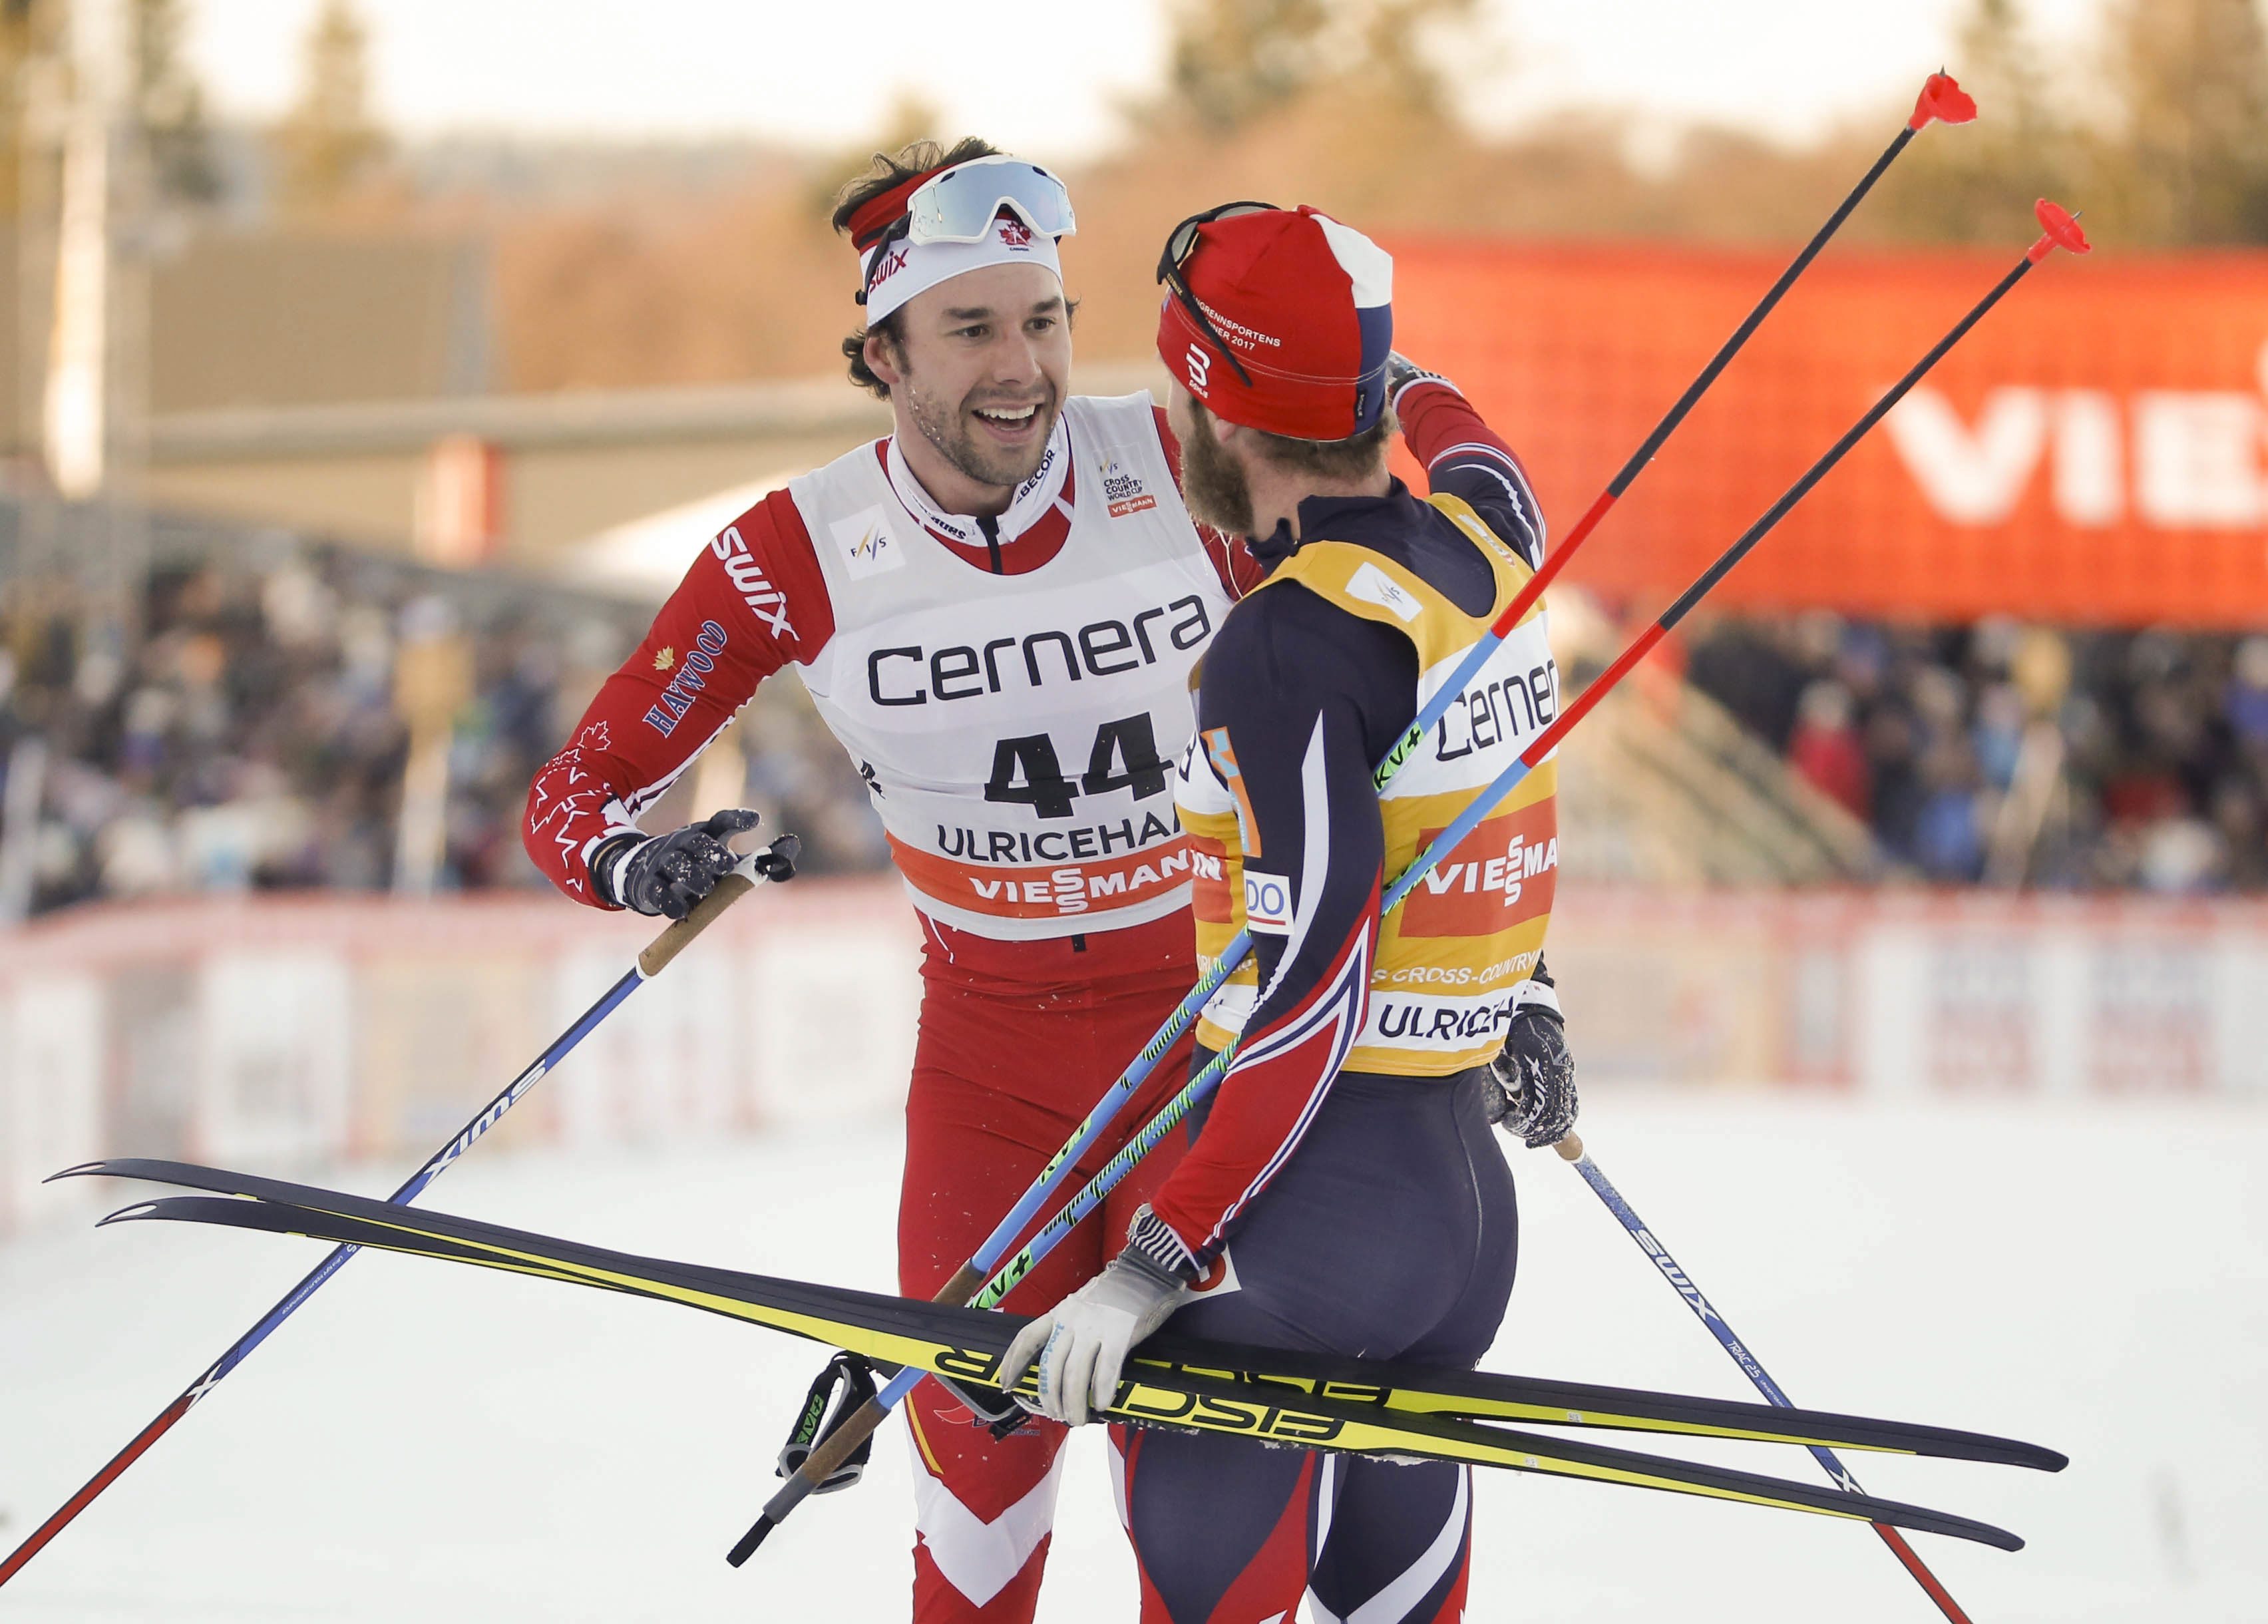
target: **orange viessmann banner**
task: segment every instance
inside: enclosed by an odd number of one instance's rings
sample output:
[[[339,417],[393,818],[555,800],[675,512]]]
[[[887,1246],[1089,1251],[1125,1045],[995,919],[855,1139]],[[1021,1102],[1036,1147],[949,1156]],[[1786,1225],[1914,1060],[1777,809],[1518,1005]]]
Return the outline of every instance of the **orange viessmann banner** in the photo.
[[[1712,604],[1770,612],[1820,607],[1856,615],[1965,618],[1997,614],[2067,623],[2242,626],[2268,623],[2268,253],[2134,256],[2101,249],[2083,261],[2058,254],[2032,272],[1717,590]],[[1793,252],[1458,243],[1395,241],[1397,347],[1454,378],[1523,456],[1555,532],[1565,534],[1786,264]],[[1568,578],[1649,614],[1684,587],[2014,264],[2034,233],[2014,221],[2007,252],[1831,253],[1809,269],[1571,565]]]

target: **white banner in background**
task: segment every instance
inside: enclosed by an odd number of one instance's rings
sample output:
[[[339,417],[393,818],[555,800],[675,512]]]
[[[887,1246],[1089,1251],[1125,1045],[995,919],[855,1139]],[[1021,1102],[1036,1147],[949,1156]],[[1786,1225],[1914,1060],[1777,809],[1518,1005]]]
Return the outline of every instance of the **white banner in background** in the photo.
[[[96,1158],[108,1149],[102,1141],[102,991],[93,976],[68,974],[21,980],[0,1004],[0,1234],[40,1214],[64,1213],[88,1204],[96,1181],[70,1181],[42,1189],[42,1181],[64,1167]]]

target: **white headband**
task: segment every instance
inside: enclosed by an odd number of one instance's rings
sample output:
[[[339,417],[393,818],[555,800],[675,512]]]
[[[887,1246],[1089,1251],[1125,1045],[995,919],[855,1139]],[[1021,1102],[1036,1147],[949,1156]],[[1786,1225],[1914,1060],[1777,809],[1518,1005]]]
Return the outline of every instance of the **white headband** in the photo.
[[[998,215],[987,237],[977,242],[939,241],[917,244],[903,236],[880,246],[861,259],[868,289],[865,308],[867,325],[873,327],[919,294],[956,276],[996,264],[1033,262],[1045,266],[1061,280],[1061,264],[1055,239],[1033,231],[1011,213]],[[887,256],[878,266],[875,255]]]

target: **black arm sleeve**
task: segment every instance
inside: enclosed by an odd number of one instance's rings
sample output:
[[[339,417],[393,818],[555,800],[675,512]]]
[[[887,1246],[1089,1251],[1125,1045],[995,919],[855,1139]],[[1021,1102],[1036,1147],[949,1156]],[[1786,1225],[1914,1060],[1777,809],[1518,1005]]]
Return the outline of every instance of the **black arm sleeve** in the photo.
[[[1202,1135],[1160,1191],[1152,1207],[1193,1255],[1209,1255],[1243,1206],[1293,1150],[1363,1024],[1379,912],[1385,839],[1371,770],[1411,720],[1417,674],[1415,651],[1402,634],[1349,615],[1289,583],[1258,594],[1230,617],[1207,654],[1199,702],[1199,727],[1219,759],[1223,743],[1241,783],[1248,813],[1245,897],[1263,989]]]

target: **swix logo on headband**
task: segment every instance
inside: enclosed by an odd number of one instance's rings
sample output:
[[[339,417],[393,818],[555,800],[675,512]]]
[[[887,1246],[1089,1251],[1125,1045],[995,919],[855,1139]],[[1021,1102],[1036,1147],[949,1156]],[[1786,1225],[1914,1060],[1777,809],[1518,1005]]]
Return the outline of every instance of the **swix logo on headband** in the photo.
[[[911,251],[910,245],[902,243],[887,249],[881,262],[875,269],[873,278],[873,286],[878,287],[903,268]],[[869,297],[871,301],[873,291],[869,289]]]

